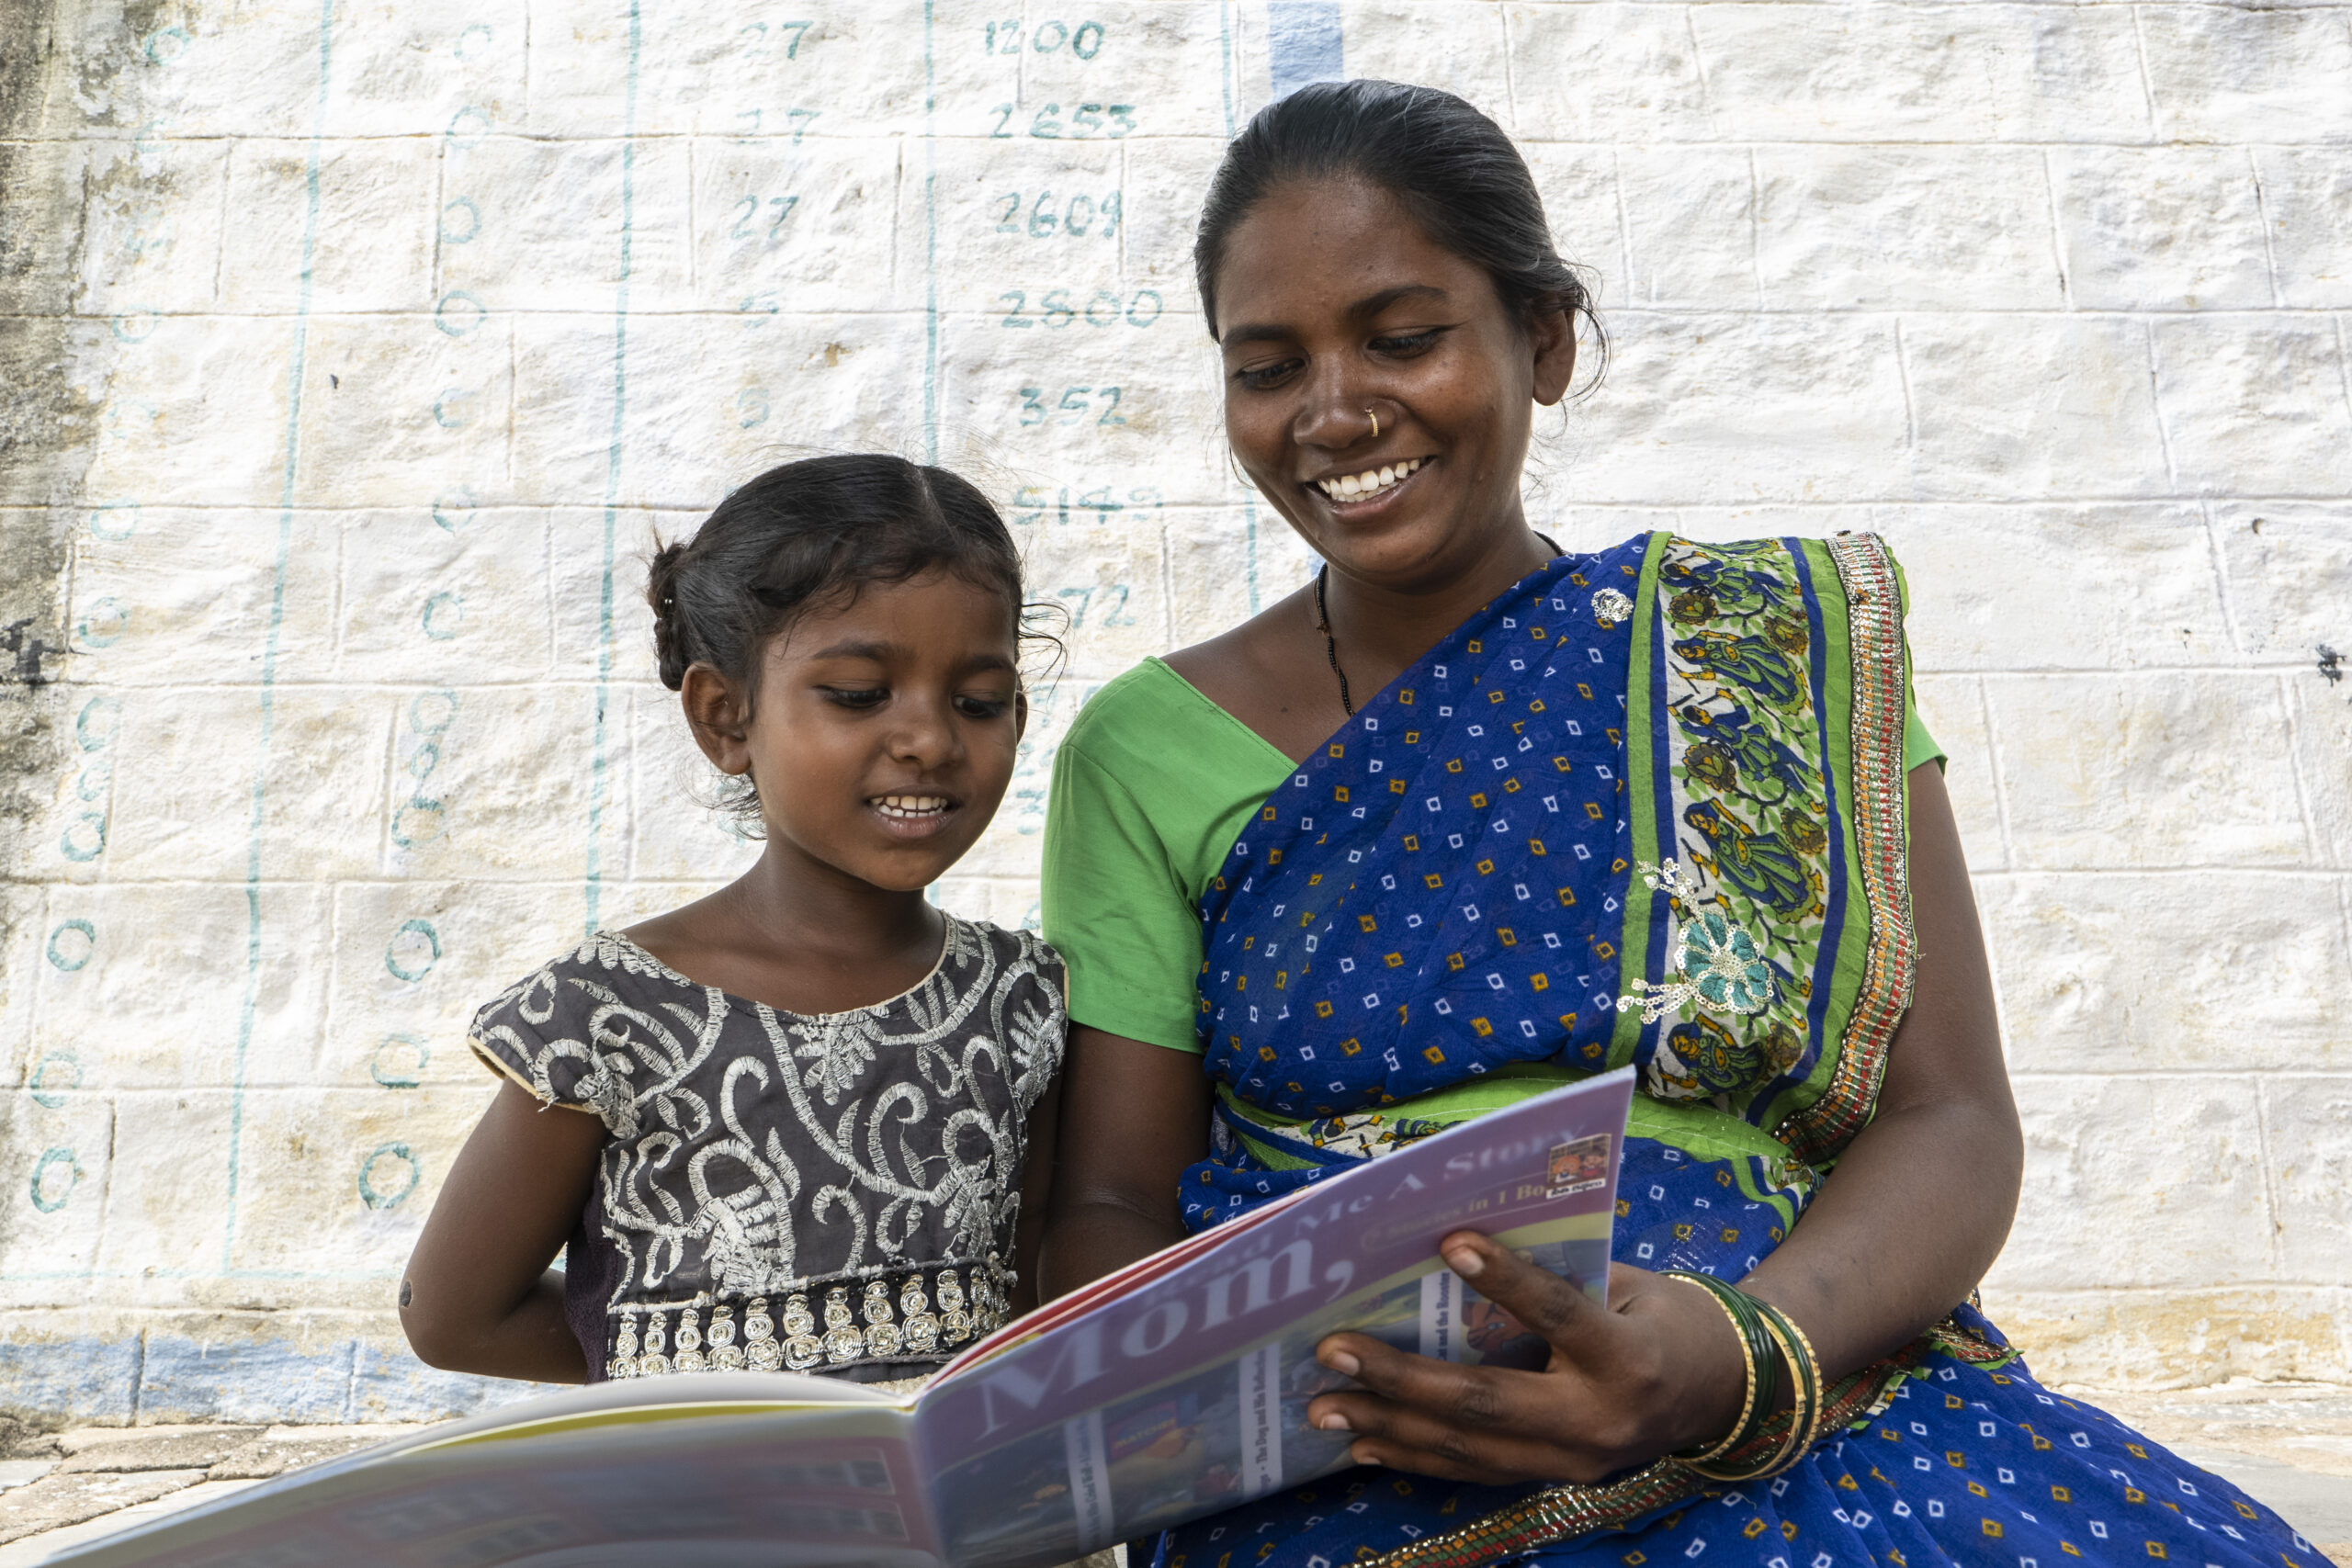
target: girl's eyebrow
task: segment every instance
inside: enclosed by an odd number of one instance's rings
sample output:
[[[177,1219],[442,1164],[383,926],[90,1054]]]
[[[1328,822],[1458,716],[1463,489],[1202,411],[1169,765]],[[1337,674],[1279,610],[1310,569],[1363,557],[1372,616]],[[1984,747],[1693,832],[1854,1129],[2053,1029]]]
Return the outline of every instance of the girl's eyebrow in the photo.
[[[808,655],[810,659],[856,658],[882,661],[899,650],[896,645],[886,641],[853,638],[841,641]]]
[[[885,640],[850,638],[838,642],[807,656],[813,660],[834,659],[860,659],[885,663],[903,651],[900,645]],[[967,668],[974,671],[989,670],[1017,671],[1017,664],[1010,658],[996,651],[975,656],[967,662]]]

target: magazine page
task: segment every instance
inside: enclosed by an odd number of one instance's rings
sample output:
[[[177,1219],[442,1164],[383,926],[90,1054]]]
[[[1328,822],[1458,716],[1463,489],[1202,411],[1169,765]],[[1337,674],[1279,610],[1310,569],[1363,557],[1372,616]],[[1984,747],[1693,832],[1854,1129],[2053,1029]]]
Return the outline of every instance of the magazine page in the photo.
[[[1435,1243],[1457,1228],[1482,1230],[1601,1299],[1605,1293],[1618,1157],[1634,1082],[1629,1069],[1536,1096],[1316,1183],[1289,1201],[1183,1245],[1182,1262],[1167,1268],[1165,1254],[1127,1290],[968,1360],[923,1392],[915,1417],[947,1555],[965,1568],[1044,1568],[1344,1467],[1348,1437],[1308,1428],[1306,1402],[1346,1381],[1315,1362],[1315,1344],[1340,1328],[1369,1332],[1399,1348],[1461,1362],[1541,1366],[1549,1349],[1442,1267]]]
[[[944,1568],[944,1559],[928,1511],[906,1403],[849,1383],[779,1373],[695,1373],[611,1382],[540,1397],[288,1476],[51,1560],[87,1568],[257,1568],[270,1565],[580,1568],[657,1563],[675,1568]]]

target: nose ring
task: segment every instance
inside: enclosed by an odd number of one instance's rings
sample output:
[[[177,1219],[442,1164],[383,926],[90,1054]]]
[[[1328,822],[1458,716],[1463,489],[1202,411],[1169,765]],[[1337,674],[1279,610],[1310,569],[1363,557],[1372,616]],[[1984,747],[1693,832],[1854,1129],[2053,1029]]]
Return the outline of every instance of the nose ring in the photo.
[[[1377,439],[1380,428],[1376,415],[1372,408],[1368,404],[1363,410],[1372,424],[1371,435],[1374,439]]]

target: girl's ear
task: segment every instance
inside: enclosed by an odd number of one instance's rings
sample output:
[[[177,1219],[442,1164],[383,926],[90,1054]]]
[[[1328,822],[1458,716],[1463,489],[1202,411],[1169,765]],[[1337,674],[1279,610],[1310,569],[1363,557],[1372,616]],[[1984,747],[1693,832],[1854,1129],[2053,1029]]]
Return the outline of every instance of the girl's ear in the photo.
[[[1029,697],[1025,686],[1017,690],[1014,702],[1015,715],[1016,743],[1023,737],[1030,714]]]
[[[734,777],[749,773],[751,762],[748,731],[751,709],[746,690],[710,663],[697,660],[685,671],[680,688],[682,706],[690,728],[701,750],[720,772]]]

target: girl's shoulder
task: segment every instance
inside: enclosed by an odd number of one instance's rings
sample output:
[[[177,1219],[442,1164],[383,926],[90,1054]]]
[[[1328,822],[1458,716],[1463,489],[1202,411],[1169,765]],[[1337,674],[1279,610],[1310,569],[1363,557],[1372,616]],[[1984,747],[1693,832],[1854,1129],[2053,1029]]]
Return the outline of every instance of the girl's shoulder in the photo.
[[[636,998],[652,999],[665,992],[701,992],[703,988],[661,963],[639,944],[616,931],[597,931],[571,949],[541,964],[478,1009],[473,1022],[476,1036],[496,1024],[530,1025],[534,1032],[543,1033],[548,1026],[560,1024],[568,1015],[614,1001]]]
[[[1067,991],[1066,967],[1059,953],[1035,931],[1024,929],[1007,930],[985,920],[968,919],[944,910],[949,928],[940,973],[959,989],[976,986],[1012,986],[1032,978],[1050,993],[1058,1007]]]

